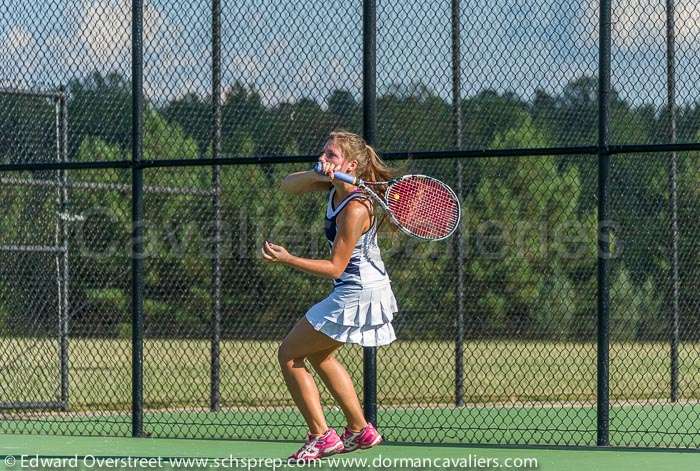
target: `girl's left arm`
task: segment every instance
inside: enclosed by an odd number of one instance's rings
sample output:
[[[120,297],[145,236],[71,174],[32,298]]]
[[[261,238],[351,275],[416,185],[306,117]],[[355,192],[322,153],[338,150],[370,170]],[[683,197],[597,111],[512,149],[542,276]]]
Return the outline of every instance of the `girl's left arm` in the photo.
[[[358,201],[351,201],[338,217],[338,232],[334,241],[333,248],[330,259],[324,260],[302,258],[289,254],[285,248],[266,241],[262,249],[263,258],[270,262],[283,263],[294,268],[323,278],[336,279],[341,276],[348,264],[354,247],[362,234],[369,226],[369,213],[366,205]]]

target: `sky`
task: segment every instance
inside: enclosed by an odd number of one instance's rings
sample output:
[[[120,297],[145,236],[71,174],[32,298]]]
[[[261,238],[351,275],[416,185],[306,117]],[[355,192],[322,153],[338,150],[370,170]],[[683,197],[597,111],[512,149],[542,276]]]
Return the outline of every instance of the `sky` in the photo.
[[[321,101],[337,88],[349,90],[360,98],[362,67],[360,0],[222,0],[222,61],[224,86],[240,81],[256,87],[268,105],[308,97]],[[467,97],[487,88],[531,98],[537,88],[556,94],[572,79],[595,74],[597,68],[598,0],[461,0],[462,95]],[[0,0],[0,83],[5,86],[54,87],[97,70],[130,76],[130,0]],[[451,93],[450,0],[378,0],[378,93],[422,82],[447,100]],[[163,101],[191,93],[206,94],[210,91],[211,59],[209,40],[211,17],[209,2],[198,0],[144,0],[145,93],[152,100]],[[662,104],[665,98],[665,0],[613,0],[613,86],[629,101]],[[695,102],[700,93],[700,1],[676,0],[678,102]]]

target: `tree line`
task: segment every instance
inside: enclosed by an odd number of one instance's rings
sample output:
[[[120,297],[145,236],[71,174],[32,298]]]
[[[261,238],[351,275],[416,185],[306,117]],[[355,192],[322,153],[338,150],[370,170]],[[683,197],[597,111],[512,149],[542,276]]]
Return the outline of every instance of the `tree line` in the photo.
[[[431,174],[455,187],[461,168],[464,265],[458,267],[455,241],[433,244],[416,243],[385,229],[382,244],[401,310],[395,323],[403,338],[453,338],[459,297],[458,270],[463,270],[464,334],[472,338],[547,338],[590,341],[595,335],[597,239],[596,200],[597,158],[583,156],[468,159],[437,159],[391,162],[399,171]],[[325,295],[329,283],[260,262],[256,252],[265,238],[274,238],[302,256],[324,256],[327,250],[321,232],[324,197],[291,198],[278,192],[276,182],[300,164],[228,166],[221,167],[221,308],[224,337],[279,338],[305,309]],[[207,336],[211,325],[214,222],[211,166],[146,170],[145,310],[148,335]],[[611,327],[614,340],[654,340],[668,337],[671,300],[671,266],[670,159],[667,153],[611,157]],[[122,170],[68,171],[70,181],[109,183],[111,189],[70,188],[70,213],[83,216],[69,223],[71,329],[74,335],[128,336],[130,295],[130,173]],[[531,98],[486,89],[462,100],[463,148],[536,148],[593,145],[597,142],[596,78],[579,77],[555,95],[538,89]],[[222,155],[230,156],[314,154],[319,151],[330,130],[340,128],[361,132],[361,104],[349,90],[336,90],[322,101],[311,98],[266,105],[261,92],[237,82],[228,88],[222,103]],[[131,133],[130,82],[116,74],[94,74],[68,84],[68,158],[74,162],[130,159]],[[451,104],[426,85],[391,88],[378,96],[378,150],[448,150],[453,144]],[[4,332],[49,334],[55,331],[57,311],[54,254],[10,253],[1,262],[4,281],[0,301],[0,327]],[[211,156],[211,97],[190,94],[167,101],[148,103],[144,118],[144,159],[194,159]],[[699,335],[692,326],[700,320],[700,160],[696,154],[678,155],[678,215],[682,337],[692,339]],[[47,100],[0,95],[0,150],[4,162],[50,161],[55,158],[55,104]],[[52,244],[56,220],[56,188],[7,185],[1,222],[4,244]],[[613,91],[611,102],[611,138],[614,143],[653,143],[666,141],[668,116],[651,103],[633,104]],[[696,102],[678,109],[679,141],[700,140],[700,107]],[[25,172],[21,176],[34,180],[55,178],[53,172]]]

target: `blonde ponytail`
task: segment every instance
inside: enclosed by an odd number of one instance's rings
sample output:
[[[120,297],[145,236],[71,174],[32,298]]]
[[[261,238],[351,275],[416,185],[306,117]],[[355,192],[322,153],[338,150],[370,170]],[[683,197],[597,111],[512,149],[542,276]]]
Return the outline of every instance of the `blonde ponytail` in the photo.
[[[358,176],[362,179],[368,181],[386,181],[392,178],[394,174],[393,170],[385,164],[383,160],[379,156],[373,147],[368,144],[365,144],[366,151],[368,156],[366,165],[363,174]]]
[[[358,161],[356,176],[366,181],[375,182],[382,182],[391,179],[396,173],[392,168],[386,165],[372,146],[368,145],[362,137],[354,133],[341,130],[330,132],[329,140],[340,148],[345,159]],[[379,228],[386,226],[390,226],[389,233],[396,232],[392,224],[384,225],[385,216],[381,210],[375,206],[373,217],[380,221],[377,226]],[[385,190],[384,186],[379,186],[372,189],[382,196]]]

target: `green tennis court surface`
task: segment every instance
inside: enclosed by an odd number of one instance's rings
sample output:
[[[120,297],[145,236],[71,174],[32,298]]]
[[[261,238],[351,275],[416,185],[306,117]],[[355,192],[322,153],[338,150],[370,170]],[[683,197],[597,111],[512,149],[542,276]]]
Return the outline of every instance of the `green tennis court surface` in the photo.
[[[476,406],[454,407],[450,406],[414,408],[408,407],[381,408],[379,414],[380,427],[385,436],[394,441],[417,443],[454,443],[551,445],[572,444],[593,446],[596,440],[596,413],[594,405],[551,404],[553,405],[493,407]],[[293,436],[303,437],[307,429],[296,408],[272,408],[257,408],[216,412],[191,410],[177,411],[147,411],[144,415],[144,430],[151,438],[204,438],[246,439],[263,436],[272,440],[283,440]],[[613,405],[610,415],[610,443],[614,446],[650,446],[656,442],[674,448],[697,447],[700,404],[651,404]],[[127,413],[66,413],[59,415],[39,415],[24,419],[0,421],[0,433],[64,434],[69,435],[102,435],[131,437],[131,416]],[[339,428],[345,421],[338,409],[329,409],[326,416],[330,424]]]
[[[290,442],[156,439],[0,435],[0,456],[2,469],[102,469],[126,467],[160,469],[291,469],[295,467],[283,463],[285,456],[293,451],[299,444]],[[322,466],[309,469],[505,469],[642,471],[647,470],[698,470],[700,463],[700,453],[691,452],[597,449],[565,449],[499,448],[448,446],[416,446],[393,444],[386,444],[374,449],[325,459]]]

